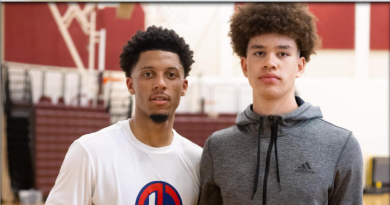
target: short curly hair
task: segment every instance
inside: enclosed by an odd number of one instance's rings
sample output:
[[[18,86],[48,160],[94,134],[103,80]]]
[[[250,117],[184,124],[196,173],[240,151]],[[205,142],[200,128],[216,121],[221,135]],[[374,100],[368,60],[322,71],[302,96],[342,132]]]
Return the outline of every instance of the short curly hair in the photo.
[[[310,62],[310,57],[321,45],[321,40],[317,33],[316,24],[317,18],[308,10],[308,6],[306,4],[298,3],[249,3],[239,8],[239,11],[232,16],[230,20],[230,30],[229,35],[231,38],[231,44],[235,53],[240,57],[246,57],[247,48],[250,38],[266,33],[277,33],[289,36],[290,38],[294,39],[300,52],[300,56],[305,58],[306,62]]]
[[[193,56],[193,51],[189,49],[189,45],[185,43],[184,39],[177,35],[173,30],[164,29],[161,27],[151,26],[145,31],[138,31],[127,44],[123,48],[123,52],[120,56],[120,65],[122,69],[125,73],[126,77],[131,77],[131,73],[139,59],[140,54],[145,51],[156,50],[168,51],[174,53],[175,53],[179,56],[180,62],[183,67],[184,71],[184,79],[188,76],[191,69],[191,65],[194,63]]]

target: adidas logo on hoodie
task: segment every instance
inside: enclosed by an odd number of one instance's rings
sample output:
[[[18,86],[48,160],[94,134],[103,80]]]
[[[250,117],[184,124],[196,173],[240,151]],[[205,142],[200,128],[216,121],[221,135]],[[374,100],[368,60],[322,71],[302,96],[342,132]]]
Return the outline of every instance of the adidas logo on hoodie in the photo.
[[[295,172],[300,173],[315,174],[314,170],[313,172],[311,168],[311,167],[308,162],[306,162],[303,164],[295,170]]]

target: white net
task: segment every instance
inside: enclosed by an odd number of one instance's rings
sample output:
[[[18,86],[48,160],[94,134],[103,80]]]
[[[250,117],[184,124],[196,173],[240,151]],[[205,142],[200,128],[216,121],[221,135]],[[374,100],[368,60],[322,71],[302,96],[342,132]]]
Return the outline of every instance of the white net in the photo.
[[[146,6],[144,6],[147,19],[147,26],[153,25],[160,26],[167,28],[173,28],[187,25],[188,24],[189,12],[189,8],[185,4],[161,3],[151,3]]]

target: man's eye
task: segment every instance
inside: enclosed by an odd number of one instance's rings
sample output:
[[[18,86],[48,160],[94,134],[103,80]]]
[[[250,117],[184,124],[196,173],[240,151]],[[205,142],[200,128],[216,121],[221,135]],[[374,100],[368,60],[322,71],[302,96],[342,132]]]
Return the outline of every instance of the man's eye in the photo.
[[[264,55],[264,52],[256,52],[255,54],[256,56],[260,56]]]
[[[177,75],[174,73],[169,73],[168,76],[171,77],[175,77]]]
[[[152,76],[151,75],[151,73],[149,72],[147,72],[143,74],[143,76],[148,77]]]
[[[280,56],[284,57],[289,55],[288,54],[284,52],[282,52],[281,51]]]

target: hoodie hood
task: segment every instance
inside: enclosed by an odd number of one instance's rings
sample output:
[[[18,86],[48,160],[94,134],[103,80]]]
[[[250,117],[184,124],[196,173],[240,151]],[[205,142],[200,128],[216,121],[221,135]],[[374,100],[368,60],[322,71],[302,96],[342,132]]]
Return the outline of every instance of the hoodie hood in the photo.
[[[314,106],[307,102],[304,102],[300,97],[296,96],[295,99],[299,107],[295,110],[289,113],[282,115],[276,117],[280,118],[277,134],[280,137],[296,128],[302,123],[308,120],[316,118],[323,118],[320,108],[316,106]],[[263,118],[262,132],[265,134],[261,137],[270,137],[269,132],[270,134],[270,127],[269,116],[259,115],[253,112],[253,103],[246,108],[243,112],[239,113],[235,121],[238,126],[243,126],[247,128],[251,132],[257,135],[259,130],[259,119]]]

